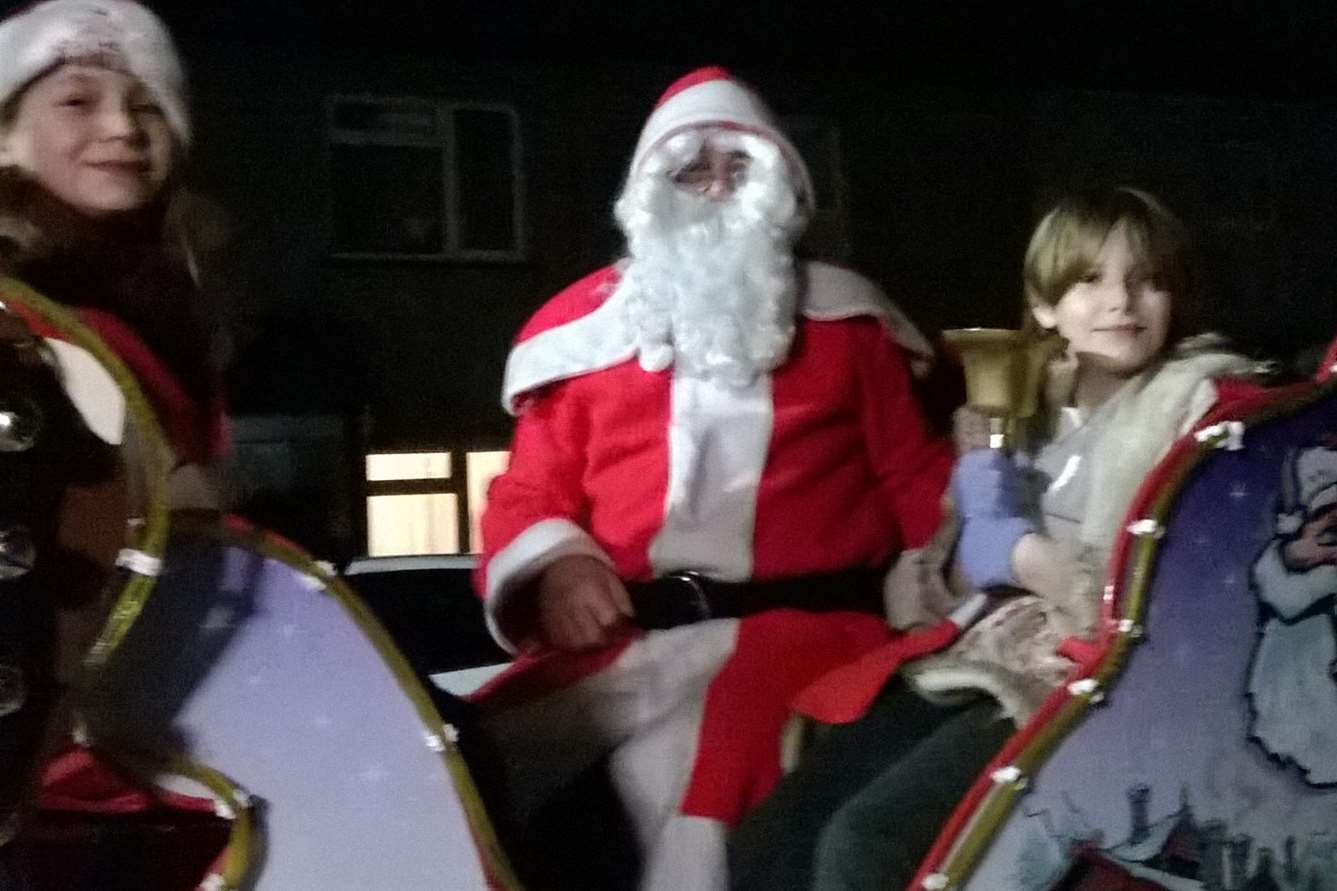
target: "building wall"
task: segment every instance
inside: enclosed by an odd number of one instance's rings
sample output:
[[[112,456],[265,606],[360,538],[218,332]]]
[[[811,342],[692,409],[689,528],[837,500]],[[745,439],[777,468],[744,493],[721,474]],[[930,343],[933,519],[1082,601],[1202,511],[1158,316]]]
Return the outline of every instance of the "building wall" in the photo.
[[[609,212],[640,125],[661,89],[688,67],[610,60],[586,65],[453,63],[439,56],[322,51],[318,46],[188,43],[198,120],[195,178],[227,207],[234,225],[234,409],[241,414],[327,414],[360,419],[361,448],[504,447],[511,425],[498,406],[499,382],[510,339],[529,314],[562,284],[616,257],[620,243]],[[1046,89],[946,90],[838,70],[739,68],[782,113],[822,117],[838,126],[845,184],[849,260],[883,285],[925,328],[1018,323],[1020,258],[1030,227],[1048,202],[1063,190],[1086,183],[1125,182],[1157,191],[1199,232],[1212,275],[1214,320],[1248,345],[1284,357],[1325,340],[1337,326],[1330,271],[1336,236],[1326,223],[1337,204],[1337,114],[1324,106],[1153,94],[1096,93]],[[327,96],[351,93],[498,102],[513,105],[520,119],[529,257],[515,264],[340,260],[330,257],[328,213],[330,190],[324,111]]]

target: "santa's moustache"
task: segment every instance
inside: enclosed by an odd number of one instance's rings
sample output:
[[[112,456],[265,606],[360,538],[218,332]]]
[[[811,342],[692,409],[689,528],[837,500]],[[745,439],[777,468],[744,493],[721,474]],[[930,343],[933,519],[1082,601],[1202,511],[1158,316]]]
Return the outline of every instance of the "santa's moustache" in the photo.
[[[629,243],[614,298],[623,300],[642,366],[653,372],[675,365],[679,372],[718,379],[740,387],[783,363],[793,337],[798,283],[792,248],[806,221],[785,161],[776,145],[750,134],[727,132],[675,136],[647,160],[617,203],[616,214]],[[705,138],[722,151],[742,151],[750,157],[744,180],[727,200],[714,200],[675,185],[670,174],[698,156]]]

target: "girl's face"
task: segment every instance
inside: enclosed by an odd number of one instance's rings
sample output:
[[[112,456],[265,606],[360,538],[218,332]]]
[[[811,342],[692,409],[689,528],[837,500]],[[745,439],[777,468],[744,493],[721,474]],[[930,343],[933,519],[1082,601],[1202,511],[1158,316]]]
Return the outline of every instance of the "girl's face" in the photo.
[[[1172,296],[1154,280],[1151,273],[1133,252],[1124,228],[1119,226],[1111,231],[1087,273],[1070,287],[1055,305],[1034,304],[1031,309],[1038,323],[1046,329],[1054,330],[1067,341],[1068,354],[1077,361],[1080,375],[1122,380],[1140,372],[1152,362],[1165,346],[1170,319]]]
[[[91,217],[142,208],[153,200],[173,169],[174,142],[163,111],[143,84],[132,75],[111,69],[66,63],[30,84],[20,96],[14,119],[0,142],[0,159],[7,164],[17,166],[63,201]]]

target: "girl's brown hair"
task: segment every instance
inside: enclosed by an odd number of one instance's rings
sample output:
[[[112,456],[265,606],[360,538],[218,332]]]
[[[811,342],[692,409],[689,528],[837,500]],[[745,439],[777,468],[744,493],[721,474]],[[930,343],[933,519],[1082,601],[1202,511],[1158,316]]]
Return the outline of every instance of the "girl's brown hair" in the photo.
[[[1170,343],[1195,330],[1196,308],[1200,298],[1195,258],[1185,227],[1159,200],[1147,192],[1126,187],[1077,192],[1061,200],[1039,221],[1024,255],[1023,281],[1027,310],[1024,314],[1028,328],[1036,325],[1029,308],[1038,304],[1053,306],[1090,270],[1110,233],[1121,227],[1138,262],[1146,267],[1146,274],[1173,297]]]

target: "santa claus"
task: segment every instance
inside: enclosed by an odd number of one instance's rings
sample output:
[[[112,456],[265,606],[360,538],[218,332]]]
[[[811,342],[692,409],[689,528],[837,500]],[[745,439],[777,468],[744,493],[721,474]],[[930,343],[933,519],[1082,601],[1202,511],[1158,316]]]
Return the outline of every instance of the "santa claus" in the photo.
[[[627,241],[627,257],[565,289],[540,309],[522,331],[507,364],[503,403],[518,416],[509,469],[493,483],[483,524],[484,553],[477,580],[494,636],[521,658],[477,697],[503,761],[504,784],[522,821],[572,776],[605,756],[641,846],[643,888],[710,890],[725,887],[724,833],[778,779],[779,733],[792,694],[815,676],[888,638],[882,614],[881,575],[898,552],[921,545],[933,531],[952,458],[950,445],[929,433],[911,390],[911,376],[932,358],[928,343],[871,282],[844,268],[795,258],[794,247],[813,209],[813,185],[802,160],[756,93],[720,68],[694,72],[668,88],[643,129],[615,213]]]
[[[1251,575],[1252,586],[1263,608],[1261,627],[1249,676],[1250,734],[1268,753],[1282,761],[1294,762],[1309,783],[1326,786],[1337,783],[1337,450],[1327,443],[1290,454],[1283,469],[1283,510],[1277,515],[1275,535],[1253,564]]]

